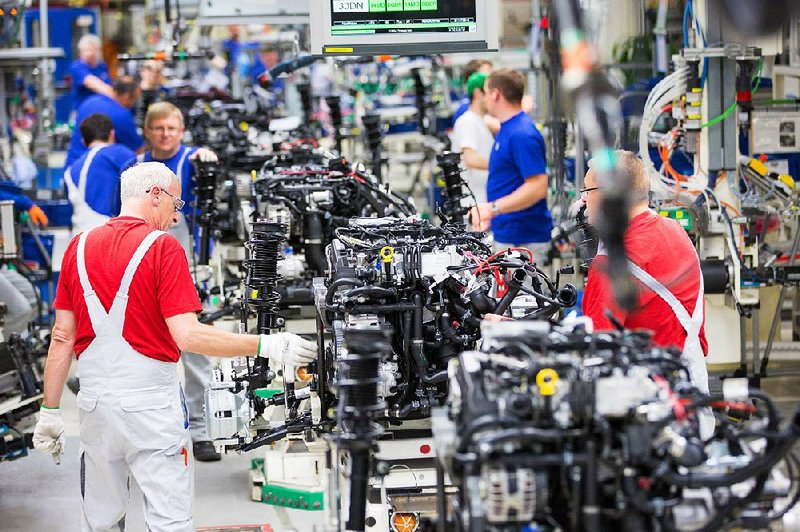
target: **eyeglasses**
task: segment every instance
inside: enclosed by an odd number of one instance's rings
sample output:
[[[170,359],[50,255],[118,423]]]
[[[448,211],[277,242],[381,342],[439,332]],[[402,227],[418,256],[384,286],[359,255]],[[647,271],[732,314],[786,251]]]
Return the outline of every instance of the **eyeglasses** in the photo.
[[[581,195],[586,194],[591,191],[596,190],[600,188],[599,186],[595,186],[593,187],[588,187],[580,189],[580,191],[579,191]]]
[[[148,129],[158,134],[162,134],[166,133],[170,135],[176,135],[180,130],[180,128],[168,127],[159,127],[155,128],[148,126]]]
[[[161,193],[162,192],[171,198],[175,209],[175,212],[179,212],[185,205],[185,201],[181,199],[176,197],[165,190],[160,188]],[[152,189],[147,189],[149,190],[144,191],[149,194]]]

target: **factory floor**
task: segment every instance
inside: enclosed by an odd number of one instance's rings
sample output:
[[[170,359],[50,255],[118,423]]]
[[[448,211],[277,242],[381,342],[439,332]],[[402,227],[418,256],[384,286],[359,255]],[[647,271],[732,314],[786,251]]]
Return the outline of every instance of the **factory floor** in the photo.
[[[62,401],[66,438],[66,451],[61,464],[57,466],[49,455],[34,451],[27,457],[9,463],[0,463],[0,529],[4,532],[80,532],[80,501],[78,447],[78,413],[75,397],[71,392],[65,391]],[[235,525],[270,525],[275,532],[288,532],[294,529],[298,532],[312,531],[312,526],[323,522],[322,512],[308,512],[280,509],[251,500],[248,473],[251,459],[261,457],[258,450],[245,454],[228,454],[219,462],[203,463],[195,462],[195,527],[227,527]],[[125,528],[131,532],[145,531],[141,491],[134,485]]]
[[[35,452],[24,458],[0,465],[0,528],[5,532],[20,532],[47,531],[74,532],[80,530],[80,502],[78,468],[78,437],[77,408],[74,395],[66,391],[61,404],[66,425],[67,449],[60,466],[56,466],[50,456]],[[276,532],[311,532],[314,526],[323,523],[323,512],[305,512],[277,508],[251,500],[248,473],[251,458],[260,457],[258,451],[242,455],[230,454],[225,456],[221,462],[195,463],[196,488],[195,493],[195,526],[225,529],[237,525],[268,525]],[[785,419],[791,416],[800,404],[800,377],[767,378],[763,383],[764,390],[777,400]],[[134,485],[126,522],[128,531],[145,531],[141,493]],[[776,531],[800,531],[800,507],[796,509],[771,528]]]

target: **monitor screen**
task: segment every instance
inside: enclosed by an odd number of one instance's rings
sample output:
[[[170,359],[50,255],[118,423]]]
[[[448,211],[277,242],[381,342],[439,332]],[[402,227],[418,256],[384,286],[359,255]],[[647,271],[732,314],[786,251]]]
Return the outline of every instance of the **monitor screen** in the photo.
[[[477,24],[475,0],[367,0],[363,1],[343,0],[331,0],[332,8],[331,29],[332,35],[392,33],[453,32],[475,32]]]
[[[311,35],[315,53],[350,55],[428,53],[484,51],[496,48],[496,25],[497,5],[495,0],[322,0],[322,9],[312,13]]]

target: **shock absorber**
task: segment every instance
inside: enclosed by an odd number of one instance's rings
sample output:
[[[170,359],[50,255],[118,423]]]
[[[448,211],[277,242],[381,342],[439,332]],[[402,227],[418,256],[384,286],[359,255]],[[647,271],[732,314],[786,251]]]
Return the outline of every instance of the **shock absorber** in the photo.
[[[332,96],[327,96],[325,99],[329,109],[329,113],[333,130],[333,135],[336,149],[339,155],[342,151],[342,130],[343,120],[341,108],[341,98],[337,95]]]
[[[244,284],[246,293],[242,307],[240,331],[246,333],[248,317],[251,310],[256,314],[256,333],[261,334],[268,334],[284,325],[284,318],[277,314],[277,305],[281,297],[277,290],[277,284],[281,278],[277,271],[278,261],[283,258],[282,250],[286,237],[286,225],[262,220],[253,223],[250,240],[245,244],[247,258],[244,262],[246,273]],[[270,369],[266,358],[256,357],[249,378],[251,391],[265,386],[273,380],[275,374]],[[252,396],[253,402],[257,410],[263,411],[263,404]]]
[[[245,246],[248,252],[248,257],[244,264],[246,271],[245,285],[246,291],[246,304],[257,315],[257,334],[269,334],[272,330],[283,326],[283,319],[277,313],[277,305],[280,299],[280,295],[277,291],[277,285],[281,278],[277,271],[278,261],[283,258],[282,252],[283,244],[286,240],[286,225],[279,223],[260,220],[252,224],[252,231],[250,239]],[[246,316],[242,321],[246,328]]]
[[[367,146],[372,154],[372,169],[375,176],[379,182],[382,182],[382,143],[383,133],[381,119],[379,115],[363,115],[362,122],[364,127]]]
[[[443,206],[443,210],[446,217],[453,223],[461,223],[464,216],[469,210],[461,204],[464,197],[463,186],[464,182],[461,176],[461,157],[460,153],[445,152],[437,157],[437,161],[442,173],[442,178],[445,184],[445,198]]]
[[[298,83],[296,86],[300,99],[304,122],[306,126],[310,128],[313,116],[313,105],[311,87],[310,83]]]
[[[199,251],[198,264],[205,265],[209,264],[210,245],[212,228],[218,216],[215,193],[221,172],[221,167],[218,161],[198,162],[194,163],[196,168],[196,186],[195,190],[196,200],[196,207],[199,212],[196,219],[199,230]]]
[[[417,111],[417,121],[420,134],[424,136],[430,134],[431,126],[430,120],[428,114],[427,89],[423,79],[419,68],[412,68],[411,72],[414,83],[415,91],[415,104]]]
[[[379,380],[379,366],[381,361],[391,353],[390,339],[391,331],[384,329],[347,329],[344,334],[345,347],[337,359],[339,371],[337,382],[338,392],[337,416],[341,430],[339,437],[341,450],[348,452],[350,459],[350,482],[349,513],[346,525],[347,530],[361,532],[365,530],[366,506],[372,457],[372,453],[378,437],[382,434],[383,428],[374,421],[375,417],[386,408],[385,401],[377,395]]]

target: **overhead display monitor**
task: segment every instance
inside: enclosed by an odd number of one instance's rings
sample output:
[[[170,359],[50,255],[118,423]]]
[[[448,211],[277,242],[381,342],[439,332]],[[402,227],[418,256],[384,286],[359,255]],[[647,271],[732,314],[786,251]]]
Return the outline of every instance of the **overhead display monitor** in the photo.
[[[311,37],[313,53],[327,55],[407,55],[420,54],[495,51],[498,45],[497,20],[497,0],[320,0],[321,8],[311,12]]]

